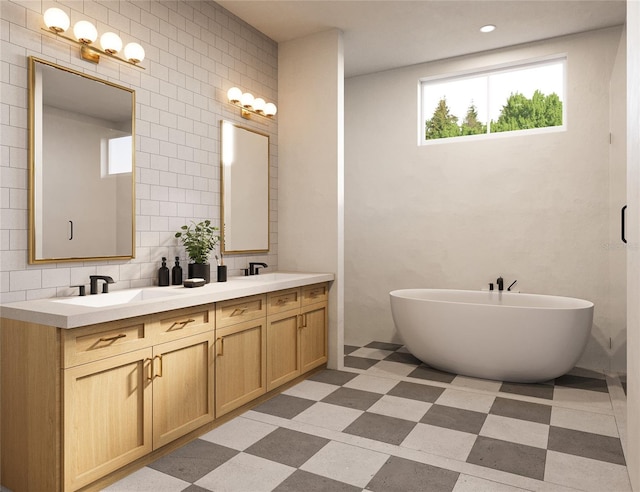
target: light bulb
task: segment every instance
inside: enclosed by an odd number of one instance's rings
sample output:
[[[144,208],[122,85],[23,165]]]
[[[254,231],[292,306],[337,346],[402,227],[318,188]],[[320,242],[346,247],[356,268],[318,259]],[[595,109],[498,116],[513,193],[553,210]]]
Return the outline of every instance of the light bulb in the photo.
[[[254,101],[254,96],[250,93],[243,93],[240,100],[243,107],[247,108],[251,108]]]
[[[141,62],[145,56],[145,52],[143,48],[140,44],[131,42],[125,46],[124,51],[125,58],[135,64]]]
[[[68,29],[70,24],[70,20],[66,13],[62,10],[58,8],[50,8],[45,11],[44,16],[44,21],[47,28],[56,33],[63,32]]]
[[[264,110],[265,115],[268,116],[274,116],[277,112],[277,108],[275,104],[271,103],[266,103]]]
[[[260,98],[255,98],[253,104],[253,110],[259,113],[263,113],[266,103],[264,99]]]
[[[483,33],[488,33],[493,31],[497,28],[495,27],[497,26],[489,24],[481,27],[480,30]]]
[[[74,35],[79,42],[85,44],[90,44],[96,40],[98,34],[96,29],[91,22],[82,20],[84,21],[79,21],[75,24],[73,29]]]
[[[235,87],[233,87],[228,90],[227,94],[228,100],[232,103],[236,104],[235,103],[239,102],[242,96],[242,92],[239,88]]]
[[[109,54],[115,54],[119,52],[122,48],[122,41],[118,35],[112,32],[105,32],[100,38],[100,42],[103,50]]]

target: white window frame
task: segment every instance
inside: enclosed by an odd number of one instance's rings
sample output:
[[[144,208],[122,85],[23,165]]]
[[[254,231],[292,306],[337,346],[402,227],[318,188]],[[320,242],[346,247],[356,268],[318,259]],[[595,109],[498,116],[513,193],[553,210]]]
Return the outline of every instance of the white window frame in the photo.
[[[502,138],[529,134],[552,133],[567,131],[567,70],[568,58],[566,53],[562,53],[551,56],[507,63],[478,69],[421,78],[418,84],[418,99],[419,103],[418,112],[418,145],[430,145],[491,138]],[[561,99],[563,108],[562,125],[538,128],[527,129],[490,133],[490,117],[486,116],[488,121],[484,122],[487,126],[487,133],[434,139],[425,139],[425,125],[427,120],[432,117],[433,108],[428,110],[431,114],[426,114],[426,109],[423,102],[425,88],[428,84],[459,81],[466,79],[502,74],[540,66],[562,63],[563,70],[563,79]],[[487,84],[487,101],[489,101],[490,86]],[[490,108],[490,101],[486,104]]]

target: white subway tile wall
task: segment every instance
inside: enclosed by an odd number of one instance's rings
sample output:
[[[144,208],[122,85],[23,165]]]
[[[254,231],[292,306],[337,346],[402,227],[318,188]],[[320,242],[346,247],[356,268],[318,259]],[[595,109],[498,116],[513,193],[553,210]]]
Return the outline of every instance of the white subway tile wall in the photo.
[[[3,0],[1,6],[0,174],[0,302],[6,302],[78,294],[72,285],[88,284],[90,274],[109,274],[117,282],[113,289],[146,286],[156,284],[161,257],[173,258],[179,256],[186,272],[187,254],[173,234],[185,223],[207,219],[220,226],[219,123],[221,119],[233,121],[270,135],[271,197],[270,253],[260,255],[236,255],[224,257],[231,275],[239,275],[250,261],[265,261],[273,271],[277,266],[277,120],[250,121],[241,118],[238,110],[226,102],[226,89],[236,86],[277,103],[277,44],[212,1],[105,1]],[[75,262],[28,265],[28,56],[34,56],[132,88],[136,93],[136,258],[129,261]],[[125,41],[138,41],[147,51],[142,70],[105,58],[97,65],[80,60],[78,47],[42,31],[42,12],[53,5],[69,14],[72,23],[84,19],[92,21],[100,33],[110,30],[119,34]]]

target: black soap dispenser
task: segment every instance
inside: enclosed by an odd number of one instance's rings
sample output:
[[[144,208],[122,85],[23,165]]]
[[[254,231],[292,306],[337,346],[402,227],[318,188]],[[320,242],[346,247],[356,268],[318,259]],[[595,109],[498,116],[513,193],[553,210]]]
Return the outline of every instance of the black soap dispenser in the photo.
[[[162,266],[159,268],[158,273],[158,285],[161,286],[169,286],[169,270],[167,266],[166,265],[166,258],[162,256]]]
[[[182,279],[183,275],[181,266],[179,264],[179,258],[177,255],[175,258],[175,265],[172,269],[172,285],[182,285]]]

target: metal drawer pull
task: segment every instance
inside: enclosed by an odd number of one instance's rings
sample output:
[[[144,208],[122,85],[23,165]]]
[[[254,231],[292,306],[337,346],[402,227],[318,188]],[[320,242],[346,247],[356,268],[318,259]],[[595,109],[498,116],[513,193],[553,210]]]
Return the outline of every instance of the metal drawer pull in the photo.
[[[321,294],[321,291],[315,290],[314,290],[310,292],[310,297],[312,298],[319,297],[317,296]]]
[[[231,313],[230,317],[232,317],[237,315],[241,315],[248,309],[245,307],[240,307],[242,308],[237,308]]]
[[[121,338],[123,338],[127,336],[128,335],[122,333],[111,337],[102,337],[98,340],[101,342],[112,342],[117,340]]]
[[[168,330],[179,329],[184,329],[187,324],[197,321],[194,319],[189,319],[187,320],[178,322],[174,322],[170,329]]]
[[[285,304],[290,301],[289,300],[288,298],[282,298],[277,301],[276,305],[280,306]]]

